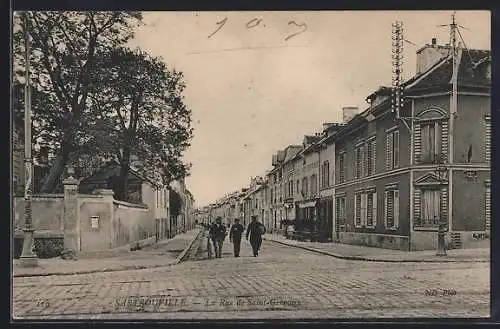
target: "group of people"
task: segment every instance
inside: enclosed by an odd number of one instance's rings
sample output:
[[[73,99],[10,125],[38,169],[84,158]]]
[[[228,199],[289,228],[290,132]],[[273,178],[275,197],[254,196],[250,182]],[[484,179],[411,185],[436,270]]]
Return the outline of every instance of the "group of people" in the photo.
[[[222,217],[217,217],[214,223],[209,226],[209,253],[210,251],[210,240],[213,245],[216,258],[221,258],[223,244],[227,235],[227,230],[226,226],[222,221]],[[256,216],[252,216],[249,224],[246,230],[246,239],[250,241],[254,257],[257,257],[262,243],[262,236],[266,231],[264,225],[258,221]],[[230,226],[229,235],[229,240],[233,243],[234,251],[234,257],[239,257],[241,242],[245,230],[238,218],[236,218],[233,225]]]

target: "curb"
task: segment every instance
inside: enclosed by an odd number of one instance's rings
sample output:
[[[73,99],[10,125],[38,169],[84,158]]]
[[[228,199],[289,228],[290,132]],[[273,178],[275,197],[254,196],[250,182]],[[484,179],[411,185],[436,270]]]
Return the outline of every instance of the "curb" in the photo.
[[[121,267],[113,268],[107,268],[96,270],[84,270],[72,272],[65,273],[51,272],[43,273],[21,274],[17,274],[13,273],[13,277],[29,277],[48,276],[59,275],[57,276],[66,275],[72,275],[87,274],[96,273],[113,272],[131,270],[137,270],[155,268],[166,267],[174,265],[180,263],[187,252],[192,246],[194,242],[199,238],[201,230],[185,249],[181,253],[176,260],[170,262],[165,264],[145,265],[129,265]]]
[[[196,236],[190,243],[181,253],[177,258],[175,262],[175,264],[177,264],[183,261],[185,261],[185,259],[188,254],[188,253],[196,241],[198,241],[203,234],[204,230],[202,229],[201,228]]]
[[[489,262],[489,260],[452,260],[448,259],[438,260],[417,260],[405,259],[401,260],[379,259],[370,258],[359,256],[347,256],[335,254],[325,251],[309,247],[297,245],[290,244],[281,241],[265,238],[265,240],[277,243],[288,246],[302,249],[317,253],[323,254],[329,256],[340,259],[349,260],[360,261],[375,262],[398,263],[470,263],[485,262]]]

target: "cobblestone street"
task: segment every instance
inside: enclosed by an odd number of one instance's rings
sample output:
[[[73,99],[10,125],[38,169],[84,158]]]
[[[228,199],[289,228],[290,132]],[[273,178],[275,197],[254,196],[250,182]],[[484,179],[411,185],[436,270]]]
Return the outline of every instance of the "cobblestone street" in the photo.
[[[170,267],[75,275],[14,278],[13,299],[14,318],[85,319],[218,319],[296,318],[419,317],[488,317],[490,312],[489,293],[489,263],[387,263],[343,260],[265,240],[259,257],[252,257],[249,244],[244,239],[240,258],[232,258],[232,245],[226,240],[222,259],[202,259],[184,262]]]

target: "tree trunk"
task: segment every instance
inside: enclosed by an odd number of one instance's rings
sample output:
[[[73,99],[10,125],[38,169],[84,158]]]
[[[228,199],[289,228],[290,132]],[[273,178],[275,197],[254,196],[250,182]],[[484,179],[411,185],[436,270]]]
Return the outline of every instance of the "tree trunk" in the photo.
[[[128,197],[127,193],[128,187],[128,179],[127,181],[130,165],[130,149],[125,147],[123,154],[120,165],[120,172],[117,181],[117,185],[115,191],[115,199],[123,201],[127,201]]]
[[[55,189],[60,180],[69,159],[69,156],[72,150],[71,145],[72,144],[69,140],[73,138],[71,133],[61,147],[59,155],[56,157],[47,177],[43,184],[41,188],[40,193],[52,193]]]

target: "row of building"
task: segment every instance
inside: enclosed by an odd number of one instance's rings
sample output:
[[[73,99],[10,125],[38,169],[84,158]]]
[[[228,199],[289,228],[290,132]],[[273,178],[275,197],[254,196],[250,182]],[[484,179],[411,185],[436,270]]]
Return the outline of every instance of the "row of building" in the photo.
[[[394,111],[392,88],[381,87],[366,98],[368,104],[365,109],[349,107],[343,109],[344,119],[342,123],[324,123],[322,131],[304,137],[301,145],[289,145],[272,156],[272,167],[264,176],[252,178],[249,186],[222,198],[215,203],[197,210],[195,217],[202,222],[207,222],[218,216],[231,220],[238,217],[247,225],[251,215],[257,215],[269,231],[281,231],[289,224],[294,225],[296,231],[316,231],[320,240],[404,250],[436,249],[437,233],[440,224],[446,231],[447,248],[465,248],[488,245],[491,217],[490,200],[491,120],[490,114],[491,78],[491,52],[487,50],[474,50],[459,48],[455,57],[449,45],[438,45],[435,38],[430,43],[417,51],[416,74],[402,85],[404,97],[399,111]],[[453,84],[455,80],[457,88],[455,94]],[[453,69],[454,57],[457,70]]]

